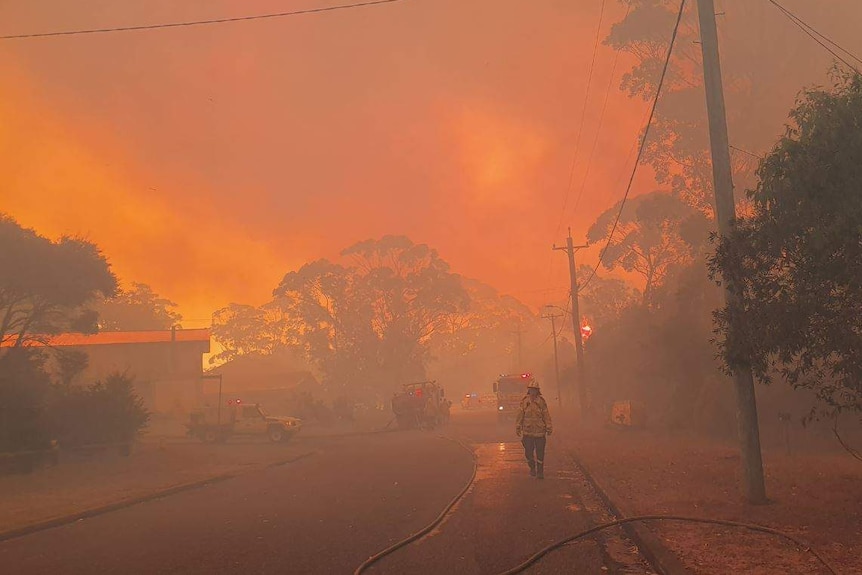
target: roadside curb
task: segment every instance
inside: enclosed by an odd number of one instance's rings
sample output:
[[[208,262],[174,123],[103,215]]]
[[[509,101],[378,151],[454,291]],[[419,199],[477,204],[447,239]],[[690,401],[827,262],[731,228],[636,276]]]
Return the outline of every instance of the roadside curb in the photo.
[[[649,563],[657,570],[660,575],[691,575],[691,571],[685,567],[677,555],[667,548],[661,540],[652,531],[642,524],[630,523],[622,526],[629,537],[633,540]],[[596,493],[613,515],[620,519],[637,515],[621,504],[623,500],[613,489],[599,483],[574,450],[569,450],[570,455],[574,463],[595,489]]]
[[[42,531],[66,525],[89,518],[141,504],[184,492],[201,488],[241,476],[245,471],[235,471],[216,475],[199,480],[181,484],[142,495],[91,508],[75,513],[61,516],[5,531],[0,533],[0,542],[2,542],[29,535]],[[292,463],[314,455],[317,451],[310,451],[290,458],[270,463],[260,469],[267,469]]]

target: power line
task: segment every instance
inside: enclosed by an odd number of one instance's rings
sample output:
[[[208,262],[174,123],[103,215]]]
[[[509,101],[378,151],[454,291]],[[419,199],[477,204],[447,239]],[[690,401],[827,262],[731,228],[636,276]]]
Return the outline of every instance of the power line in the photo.
[[[148,30],[197,26],[279,18],[318,13],[395,3],[402,0],[372,0],[364,2],[284,12],[215,19],[145,25],[108,28],[91,29],[25,34],[20,34],[0,36],[0,40],[8,40],[77,35]]]
[[[736,151],[758,159],[762,159],[765,157],[763,156],[755,153],[732,145],[727,146],[731,149]]]
[[[677,18],[673,30],[664,64],[650,112],[640,143],[637,155],[627,187],[606,243],[590,276],[580,288],[586,287],[595,276],[605,254],[610,245],[617,227],[626,201],[629,195],[640,161],[654,116],[668,70],[675,42],[684,11],[686,0],[681,0]]]
[[[822,47],[847,66],[857,74],[860,74],[859,69],[848,61],[824,42],[827,42],[857,62],[862,64],[862,60],[854,54],[820,32],[780,4],[777,0],[767,0],[772,4],[788,18],[792,22]]]
[[[587,165],[575,203],[572,211],[576,213],[584,191],[587,180],[591,171],[592,160],[597,147],[609,98],[617,67],[619,55],[620,51],[614,51],[614,58],[605,94],[597,128],[589,156],[587,160]],[[632,4],[628,3],[626,10],[624,20],[627,18],[631,10]]]
[[[580,143],[590,91],[598,47],[601,31],[606,0],[602,0],[596,34],[594,48],[588,73],[588,79],[584,102],[576,140],[575,148],[570,168],[569,177],[559,221],[554,237],[558,235],[564,219],[574,178],[574,173],[579,153]]]

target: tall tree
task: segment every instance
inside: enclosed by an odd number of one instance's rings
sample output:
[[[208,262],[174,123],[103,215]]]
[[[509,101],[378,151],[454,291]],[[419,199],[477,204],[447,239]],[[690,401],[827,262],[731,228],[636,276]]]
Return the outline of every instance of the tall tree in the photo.
[[[429,350],[432,355],[428,373],[447,382],[447,386],[459,388],[466,392],[490,391],[493,377],[501,373],[520,368],[535,370],[541,363],[537,356],[546,356],[550,351],[547,324],[525,305],[513,297],[499,294],[494,288],[476,280],[461,277],[460,281],[469,298],[468,308],[449,314],[431,338]]]
[[[164,330],[180,324],[182,317],[176,310],[177,304],[168,299],[160,297],[148,284],[139,283],[133,283],[130,289],[120,289],[113,297],[104,299],[96,307],[99,317],[99,328],[103,331],[123,331]]]
[[[226,362],[243,355],[271,355],[284,346],[298,345],[297,337],[277,300],[259,307],[233,303],[224,308],[217,310],[213,315],[212,334],[223,350],[211,358],[211,363]]]
[[[298,344],[303,348],[308,359],[320,370],[327,385],[345,388],[368,385],[376,376],[375,368],[377,335],[372,331],[370,302],[362,299],[358,290],[354,270],[325,260],[318,260],[302,266],[299,270],[287,273],[273,293],[276,297],[274,304],[283,314],[284,321],[289,322]]]
[[[623,279],[600,277],[596,274],[580,292],[583,310],[583,315],[589,318],[593,327],[600,327],[617,321],[624,311],[638,301],[642,301],[642,297],[638,290]],[[590,266],[581,265],[578,273],[581,278],[590,278],[594,270]]]
[[[7,347],[20,347],[32,340],[48,335],[68,331],[96,332],[96,314],[89,306],[99,297],[113,296],[117,288],[117,282],[106,259],[97,246],[85,240],[68,237],[53,241],[21,226],[9,216],[0,214],[0,343]]]
[[[342,255],[352,265],[345,265],[319,260],[304,265],[298,270],[287,273],[273,293],[275,300],[260,308],[234,304],[216,313],[214,336],[226,348],[219,360],[249,353],[269,354],[284,346],[300,347],[310,362],[318,368],[326,385],[344,390],[379,388],[423,376],[429,358],[430,340],[453,314],[465,310],[469,299],[457,276],[435,250],[401,236],[387,236],[380,239],[361,242],[345,250]]]
[[[756,153],[769,145],[773,134],[782,119],[774,103],[787,99],[801,85],[822,72],[820,61],[804,36],[773,34],[764,42],[763,22],[779,22],[777,11],[766,3],[738,2],[726,4],[719,26],[720,33],[733,34],[733,41],[722,43],[722,62],[731,144],[731,157],[737,199],[747,211],[743,190],[755,183]],[[701,59],[695,2],[688,2],[666,80],[643,158],[655,171],[657,182],[688,203],[707,214],[712,214],[713,198],[711,170]],[[667,44],[680,0],[619,0],[629,7],[624,18],[613,25],[604,42],[614,49],[632,55],[634,65],[622,76],[621,89],[634,98],[651,99],[655,94],[657,81],[666,55]],[[827,3],[810,3],[809,10],[827,16],[831,9]]]
[[[459,277],[451,272],[448,263],[441,258],[437,251],[424,244],[415,244],[405,236],[385,236],[381,239],[360,242],[343,251],[342,255],[352,259],[356,270],[356,300],[370,304],[371,327],[379,342],[377,353],[378,366],[387,377],[399,381],[424,377],[428,358],[428,341],[441,328],[449,315],[466,309],[470,299],[461,284]]]
[[[805,90],[790,115],[792,123],[758,169],[759,183],[750,193],[755,213],[738,221],[735,232],[723,240],[712,262],[712,270],[742,296],[738,307],[726,308],[717,314],[723,357],[728,366],[736,365],[739,357],[751,357],[755,376],[768,383],[777,372],[793,386],[813,389],[824,402],[835,407],[862,410],[862,224],[862,77],[837,73],[832,88]]]
[[[619,266],[626,271],[640,274],[644,279],[643,303],[650,306],[653,302],[653,293],[673,268],[690,262],[698,249],[703,246],[707,238],[708,223],[705,216],[674,196],[660,192],[653,192],[629,200],[621,215],[614,232],[614,223],[620,208],[619,204],[601,214],[588,231],[587,236],[591,243],[607,242],[609,236],[613,234],[602,257],[602,263],[606,269],[612,270]]]

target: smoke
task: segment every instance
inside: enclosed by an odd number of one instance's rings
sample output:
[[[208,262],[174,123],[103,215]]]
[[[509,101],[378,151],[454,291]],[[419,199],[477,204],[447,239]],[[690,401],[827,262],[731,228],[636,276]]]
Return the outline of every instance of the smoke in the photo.
[[[211,310],[233,301],[263,303],[284,272],[319,257],[331,257],[355,241],[388,233],[403,234],[436,247],[457,271],[476,277],[537,306],[566,293],[535,290],[566,285],[565,261],[549,250],[570,224],[579,236],[597,215],[622,196],[620,176],[643,117],[644,102],[630,100],[615,88],[629,60],[622,56],[590,172],[577,213],[570,211],[581,186],[614,53],[600,45],[567,215],[561,217],[595,35],[598,7],[586,2],[499,0],[440,0],[253,23],[12,42],[0,44],[0,202],[4,211],[47,234],[80,233],[102,246],[122,279],[145,282],[179,303],[184,317],[206,320]],[[44,0],[2,7],[2,33],[146,23],[279,11],[284,5],[278,1],[177,3],[161,0],[141,4],[86,0],[70,6],[60,0]],[[624,12],[622,4],[608,3],[602,35]],[[636,185],[649,189],[646,169]],[[321,2],[291,2],[298,10]],[[773,23],[781,16],[749,14]],[[793,95],[800,86],[796,81],[784,93]]]

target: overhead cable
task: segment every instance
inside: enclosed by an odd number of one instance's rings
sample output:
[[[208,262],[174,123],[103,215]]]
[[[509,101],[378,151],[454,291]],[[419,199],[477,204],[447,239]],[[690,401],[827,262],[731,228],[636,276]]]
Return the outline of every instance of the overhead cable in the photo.
[[[574,173],[579,153],[581,137],[588,103],[598,47],[600,38],[606,0],[602,0],[596,32],[595,42],[588,74],[587,86],[580,120],[576,140],[575,147],[570,167],[570,171],[565,193],[564,198],[563,206],[560,213],[560,218],[554,236],[558,235],[564,219],[572,186],[574,179]]]
[[[598,125],[590,152],[587,161],[587,165],[573,209],[576,214],[578,207],[584,191],[587,180],[591,171],[592,161],[596,150],[602,127],[609,98],[617,67],[619,55],[620,51],[614,51],[614,58],[599,118]],[[627,18],[633,5],[628,3],[624,19]]]
[[[399,2],[403,0],[370,0],[363,2],[275,13],[191,21],[144,25],[106,28],[88,29],[22,34],[17,34],[0,36],[0,40],[9,40],[78,35],[138,31],[208,25],[281,18],[350,9],[368,7]]]
[[[646,142],[669,67],[670,61],[685,7],[686,0],[681,0],[677,17],[670,40],[666,57],[653,101],[648,119],[641,138],[636,158],[623,199],[622,199],[610,233],[589,278],[581,285],[579,289],[585,288],[595,276],[605,254],[610,245],[619,222],[624,207],[632,187],[633,183],[645,146]]]
[[[846,59],[848,57],[862,65],[862,60],[854,54],[814,28],[802,19],[783,6],[776,0],[767,0],[772,4],[787,17],[787,18],[837,59],[848,67],[858,75],[861,71],[857,67]],[[844,53],[845,56],[840,55],[835,49]]]

